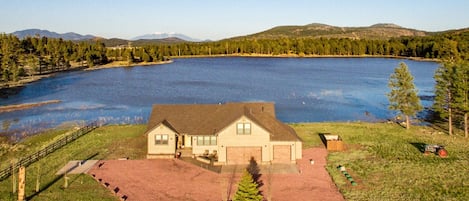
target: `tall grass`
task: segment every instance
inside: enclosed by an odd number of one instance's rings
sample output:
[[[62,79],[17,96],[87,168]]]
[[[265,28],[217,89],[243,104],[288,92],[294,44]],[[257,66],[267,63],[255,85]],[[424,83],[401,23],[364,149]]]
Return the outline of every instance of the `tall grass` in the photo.
[[[460,136],[450,136],[426,127],[414,127],[408,131],[395,124],[347,123],[313,123],[301,125],[309,133],[298,132],[303,139],[310,139],[316,137],[320,133],[334,133],[340,135],[347,147],[346,151],[329,153],[327,169],[341,192],[347,200],[460,200],[469,200],[469,140]],[[422,151],[424,144],[443,144],[450,155],[446,158],[441,158],[436,155],[423,155]],[[358,182],[358,186],[354,186],[336,169],[340,165],[345,166],[354,179]]]

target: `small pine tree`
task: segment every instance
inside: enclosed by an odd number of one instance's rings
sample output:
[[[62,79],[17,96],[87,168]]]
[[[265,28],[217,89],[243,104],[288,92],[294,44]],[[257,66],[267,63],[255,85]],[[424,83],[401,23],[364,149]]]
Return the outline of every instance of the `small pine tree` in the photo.
[[[234,197],[233,201],[262,201],[263,197],[260,193],[258,189],[258,186],[253,179],[251,174],[246,170],[245,170],[241,179],[238,185],[238,189],[234,196]]]
[[[405,116],[406,120],[406,129],[410,129],[410,116],[415,116],[417,112],[421,111],[423,108],[417,95],[417,91],[413,82],[413,77],[408,69],[407,65],[405,63],[401,62],[394,72],[390,77],[388,85],[391,90],[387,95],[389,99],[390,104],[389,109],[398,111]]]

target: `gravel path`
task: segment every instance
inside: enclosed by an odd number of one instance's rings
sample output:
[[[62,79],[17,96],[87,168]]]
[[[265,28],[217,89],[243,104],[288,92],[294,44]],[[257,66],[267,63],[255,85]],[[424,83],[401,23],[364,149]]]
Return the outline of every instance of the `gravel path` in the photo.
[[[155,159],[153,160],[118,160],[100,161],[94,165],[88,173],[112,191],[117,192],[116,195],[127,200],[192,200],[196,201],[207,200],[213,201],[226,200],[229,196],[231,200],[236,190],[236,185],[239,180],[240,173],[230,174],[228,173],[220,174],[209,171],[183,161],[174,159]],[[313,148],[303,150],[303,159],[298,161],[298,168],[301,173],[275,174],[271,174],[262,171],[259,180],[262,184],[260,188],[265,198],[269,200],[292,200],[299,201],[303,200],[314,201],[343,201],[343,197],[338,191],[324,167],[326,163],[325,158],[328,152],[323,148]],[[310,163],[310,159],[315,161],[313,165]]]

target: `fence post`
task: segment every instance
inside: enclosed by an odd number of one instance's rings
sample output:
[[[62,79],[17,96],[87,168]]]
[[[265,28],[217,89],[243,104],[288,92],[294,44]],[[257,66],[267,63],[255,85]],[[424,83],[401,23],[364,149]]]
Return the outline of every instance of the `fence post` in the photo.
[[[16,193],[16,184],[15,186],[16,181],[15,172],[21,165],[26,167],[62,147],[73,141],[83,135],[88,133],[94,129],[99,127],[95,121],[89,124],[82,127],[76,131],[62,138],[40,150],[19,160],[12,160],[10,166],[0,171],[0,182],[12,175],[13,193]]]

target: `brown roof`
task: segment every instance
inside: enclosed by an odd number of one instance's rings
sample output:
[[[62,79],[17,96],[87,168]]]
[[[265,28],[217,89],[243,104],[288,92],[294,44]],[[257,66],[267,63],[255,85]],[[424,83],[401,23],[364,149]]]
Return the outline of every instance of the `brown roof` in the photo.
[[[236,103],[214,104],[154,104],[148,123],[147,132],[148,132],[161,123],[165,124],[178,133],[183,133],[193,135],[215,135],[221,130],[233,123],[234,121],[244,115],[271,133],[269,138],[273,141],[295,141],[300,139],[292,128],[276,119],[274,103],[268,102],[251,102],[249,103]]]

